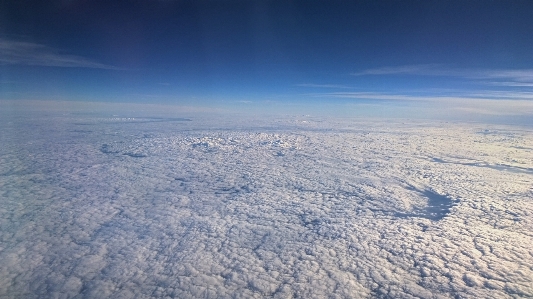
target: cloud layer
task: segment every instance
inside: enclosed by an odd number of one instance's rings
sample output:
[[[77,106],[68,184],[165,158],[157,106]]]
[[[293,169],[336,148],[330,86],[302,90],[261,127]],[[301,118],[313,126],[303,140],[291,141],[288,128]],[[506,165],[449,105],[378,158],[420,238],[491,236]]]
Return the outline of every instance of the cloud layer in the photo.
[[[408,123],[322,119],[308,117],[250,121],[195,115],[192,120],[122,116],[93,118],[59,113],[27,117],[23,113],[2,119],[3,132],[0,150],[0,239],[0,295],[9,297],[148,298],[261,298],[385,297],[396,298],[504,298],[533,296],[532,235],[533,132],[526,128],[506,126],[416,122]]]

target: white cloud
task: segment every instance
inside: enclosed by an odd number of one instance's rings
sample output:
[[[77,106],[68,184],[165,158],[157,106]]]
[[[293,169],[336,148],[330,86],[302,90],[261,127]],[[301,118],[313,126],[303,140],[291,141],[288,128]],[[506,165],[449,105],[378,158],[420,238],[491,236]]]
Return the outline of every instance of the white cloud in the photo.
[[[310,94],[310,96],[319,97],[347,98],[358,99],[382,100],[395,101],[426,101],[431,99],[426,97],[416,96],[412,96],[396,94],[385,93],[373,92],[332,92],[330,93],[318,93]]]
[[[510,81],[508,82],[520,82],[529,83],[533,82],[533,69],[467,69],[451,68],[436,64],[427,64],[425,65],[409,65],[393,67],[385,67],[370,69],[352,73],[355,76],[382,75],[409,75],[432,76],[436,76],[457,77],[473,79],[505,79]]]
[[[321,88],[328,88],[345,89],[350,88],[350,87],[345,85],[329,84],[298,84],[295,86],[302,87]]]
[[[515,82],[533,83],[533,69],[519,69],[517,70],[486,70],[478,71],[477,77],[481,78],[485,78],[504,79],[511,80]],[[473,76],[476,77],[476,75],[474,72]]]
[[[103,69],[119,69],[115,67],[90,60],[79,56],[67,54],[53,48],[40,44],[29,42],[9,40],[8,39],[0,38],[0,64],[13,65],[30,65],[37,66],[60,67],[92,68]]]
[[[533,87],[533,83],[515,82],[510,82],[504,81],[502,82],[486,82],[486,84],[496,86],[515,87]]]
[[[336,98],[362,100],[375,100],[374,105],[378,105],[379,101],[394,102],[412,102],[425,103],[434,106],[419,106],[416,108],[426,108],[429,112],[436,113],[435,109],[458,110],[490,115],[533,115],[533,92],[527,92],[489,91],[471,92],[462,94],[458,93],[453,96],[440,96],[432,95],[428,96],[372,92],[346,92],[314,93],[308,95],[313,97]],[[369,103],[357,104],[360,105],[366,105]]]
[[[419,121],[415,122],[305,117],[306,124],[287,118],[245,120],[235,117],[195,114],[191,122],[163,121],[169,111],[163,107],[142,122],[115,120],[105,105],[89,116],[76,113],[21,113],[0,121],[3,128],[0,167],[0,297],[150,297],[154,298],[285,297],[321,298],[326,297],[476,297],[533,297],[533,275],[531,203],[533,131],[528,127]],[[438,201],[427,196],[451,199],[438,211]],[[183,116],[177,110],[173,118]]]

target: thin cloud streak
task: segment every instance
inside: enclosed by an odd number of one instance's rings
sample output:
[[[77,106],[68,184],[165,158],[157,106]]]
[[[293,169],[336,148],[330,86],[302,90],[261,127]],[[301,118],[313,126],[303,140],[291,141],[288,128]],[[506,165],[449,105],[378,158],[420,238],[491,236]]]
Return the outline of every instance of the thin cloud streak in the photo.
[[[504,82],[497,81],[499,82],[484,82],[484,84],[493,86],[508,87],[533,87],[533,83],[519,82],[514,82],[502,81]]]
[[[349,98],[358,99],[381,100],[404,101],[440,101],[453,99],[470,100],[528,100],[533,101],[533,92],[513,92],[494,91],[490,92],[475,92],[464,94],[460,94],[453,96],[425,95],[412,95],[371,92],[343,92],[321,93],[309,94],[309,96],[318,97]]]
[[[0,38],[0,65],[17,65],[38,66],[55,67],[78,68],[87,68],[100,69],[119,70],[119,68],[90,60],[79,56],[61,53],[59,50],[40,44],[30,42],[16,41]]]
[[[327,84],[297,84],[296,86],[300,87],[304,87],[321,88],[330,88],[347,89],[351,87],[343,85]]]
[[[351,73],[351,75],[355,76],[378,75],[395,75],[399,74],[418,75],[431,75],[435,76],[442,75],[447,75],[448,71],[440,69],[438,64],[424,64],[422,65],[407,65],[396,67],[386,67],[376,68],[364,70],[359,72]]]
[[[533,69],[524,69],[522,70],[491,70],[480,72],[480,76],[484,76],[485,78],[504,79],[508,79],[519,82],[524,82],[528,83],[533,82]]]
[[[520,69],[516,70],[510,69],[456,69],[446,68],[441,65],[435,64],[426,64],[424,65],[410,65],[395,67],[386,67],[363,70],[363,71],[352,73],[353,76],[361,76],[396,75],[407,75],[430,76],[434,76],[457,77],[473,79],[504,79],[509,80],[512,82],[533,83],[533,69]]]
[[[440,109],[466,112],[487,115],[498,115],[502,116],[519,115],[533,115],[533,93],[477,93],[465,95],[449,96],[416,96],[397,94],[391,94],[367,92],[353,92],[349,93],[334,93],[314,94],[315,97],[326,97],[347,99],[376,100],[376,105],[379,105],[379,101],[418,102],[423,102],[434,105]],[[359,105],[361,103],[353,103]],[[364,105],[369,103],[362,103]]]
[[[424,100],[424,97],[414,96],[401,95],[397,94],[390,94],[370,92],[334,92],[330,93],[321,93],[309,94],[309,96],[316,97],[321,97],[344,98],[357,99],[376,100],[384,100],[405,101]]]

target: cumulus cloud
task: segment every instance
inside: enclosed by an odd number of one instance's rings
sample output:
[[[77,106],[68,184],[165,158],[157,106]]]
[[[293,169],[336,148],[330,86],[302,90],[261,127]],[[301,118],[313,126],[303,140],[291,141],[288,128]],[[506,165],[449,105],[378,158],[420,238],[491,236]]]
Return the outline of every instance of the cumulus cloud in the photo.
[[[3,121],[3,145],[0,149],[0,240],[0,296],[34,298],[46,297],[183,298],[259,297],[350,298],[447,298],[451,297],[502,298],[533,296],[532,216],[531,187],[533,180],[533,133],[530,128],[483,124],[371,121],[305,117],[305,122],[290,118],[246,120],[197,114],[189,121],[162,116],[110,118],[57,113],[27,117],[22,113]]]
[[[11,65],[28,65],[37,66],[60,67],[92,68],[103,69],[119,69],[115,67],[90,60],[79,56],[63,53],[56,49],[40,44],[31,42],[8,40],[10,39],[0,38],[0,64]]]

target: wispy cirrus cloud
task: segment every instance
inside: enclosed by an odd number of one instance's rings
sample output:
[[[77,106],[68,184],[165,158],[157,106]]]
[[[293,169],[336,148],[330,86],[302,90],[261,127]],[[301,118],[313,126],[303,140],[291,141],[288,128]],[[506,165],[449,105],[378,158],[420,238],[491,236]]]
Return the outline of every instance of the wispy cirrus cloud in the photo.
[[[390,67],[384,67],[368,69],[356,72],[350,74],[355,76],[378,75],[397,75],[401,74],[414,75],[435,75],[433,76],[442,75],[451,75],[450,70],[443,69],[441,65],[435,64],[424,64],[420,65],[409,65]]]
[[[313,97],[338,98],[355,99],[368,100],[373,100],[396,101],[403,101],[424,100],[423,97],[388,93],[370,92],[331,92],[329,93],[318,93],[310,94],[308,95]]]
[[[310,94],[309,96],[318,97],[343,99],[366,100],[376,100],[375,104],[379,106],[379,102],[418,102],[416,105],[424,103],[449,111],[458,111],[474,113],[486,115],[533,115],[533,92],[519,92],[491,91],[485,92],[458,93],[425,95],[417,94],[418,95],[391,93],[369,92],[339,92]]]
[[[533,83],[533,69],[520,69],[518,70],[491,70],[479,71],[477,75],[483,79],[505,79],[514,82]]]
[[[485,84],[494,86],[509,87],[533,87],[533,82],[514,82],[502,81],[504,82],[499,81],[497,82],[485,82]]]
[[[438,64],[425,64],[421,65],[408,65],[392,67],[384,67],[368,69],[352,73],[353,76],[373,76],[396,75],[436,76],[449,77],[456,77],[477,80],[495,80],[490,82],[492,82],[496,85],[512,87],[513,86],[521,87],[528,86],[529,83],[533,83],[533,69],[465,69],[451,68]],[[503,82],[499,80],[506,80]]]
[[[343,89],[347,89],[351,87],[345,85],[329,84],[316,84],[306,83],[304,84],[298,84],[295,86],[302,87],[321,88],[332,88]]]
[[[107,69],[112,70],[118,70],[119,68],[113,66],[100,63],[80,56],[72,55],[50,47],[41,44],[30,42],[10,40],[4,38],[0,38],[0,64],[5,65],[20,65],[37,66],[56,67],[79,68]]]
[[[420,92],[416,94],[386,93],[374,92],[341,92],[319,93],[309,94],[309,96],[316,97],[320,97],[339,98],[373,100],[396,101],[437,101],[460,100],[533,100],[533,92],[518,92],[496,91],[472,91],[470,92],[459,92],[443,94],[440,94]]]

